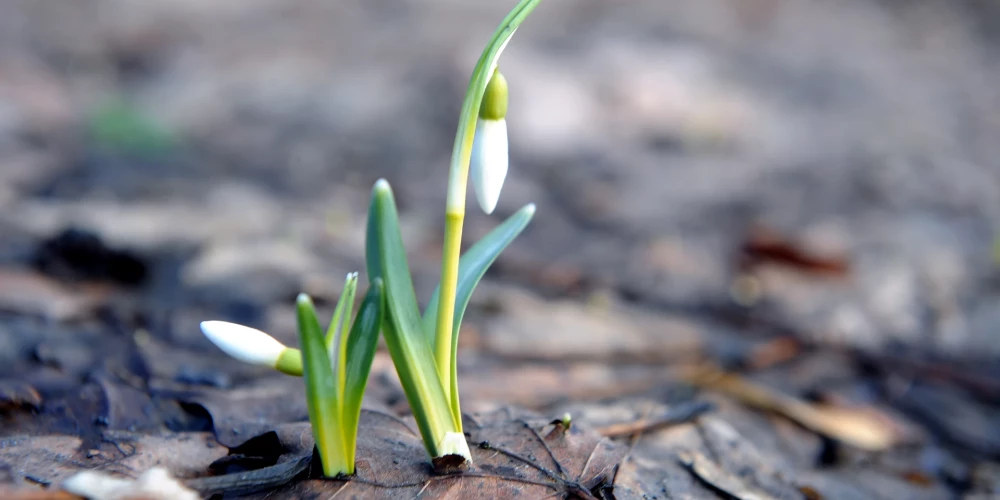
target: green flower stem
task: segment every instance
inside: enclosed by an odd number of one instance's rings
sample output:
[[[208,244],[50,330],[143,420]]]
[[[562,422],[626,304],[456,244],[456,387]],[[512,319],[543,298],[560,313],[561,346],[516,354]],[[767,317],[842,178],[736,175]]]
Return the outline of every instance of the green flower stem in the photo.
[[[461,416],[457,393],[457,378],[453,361],[452,341],[459,260],[465,211],[466,193],[472,148],[479,109],[487,85],[502,51],[517,28],[542,0],[521,0],[500,24],[474,68],[461,111],[452,157],[449,175],[441,279],[441,289],[435,336],[435,359],[438,372],[444,382],[452,378],[451,390],[446,391],[453,416],[458,422],[461,430]]]
[[[444,247],[438,317],[434,346],[434,353],[438,375],[443,382],[449,381],[452,377],[452,341],[454,322],[454,313],[457,291],[458,272],[463,228],[464,206],[461,213],[455,213],[449,210],[446,215]],[[446,390],[446,396],[454,418],[461,423],[461,414],[454,415],[455,409],[460,407],[456,396],[451,390]],[[465,181],[463,179],[463,199]]]

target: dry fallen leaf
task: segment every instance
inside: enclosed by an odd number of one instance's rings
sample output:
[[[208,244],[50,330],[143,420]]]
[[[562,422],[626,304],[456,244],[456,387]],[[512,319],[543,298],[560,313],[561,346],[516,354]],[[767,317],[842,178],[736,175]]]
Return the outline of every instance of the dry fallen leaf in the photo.
[[[705,401],[689,401],[670,406],[654,415],[645,415],[637,420],[608,425],[597,429],[600,434],[610,438],[633,436],[644,433],[653,432],[669,426],[690,421],[713,409],[713,405]]]
[[[191,477],[206,473],[210,464],[227,453],[227,449],[216,444],[213,436],[207,432],[192,433],[184,432],[155,435],[106,430],[100,436],[84,438],[64,435],[18,436],[5,438],[0,447],[0,465],[10,465],[10,474],[14,481],[46,485],[59,484],[79,472],[92,469],[104,472],[112,472],[125,476],[136,476],[149,469],[159,467],[178,477]]]
[[[63,435],[49,435],[47,436],[21,436],[5,437],[0,448],[0,464],[7,464],[12,466],[10,471],[13,481],[18,482],[26,480],[36,484],[48,484],[61,482],[81,469],[75,459],[83,441],[79,437]]]
[[[35,388],[24,381],[11,379],[2,379],[0,382],[0,411],[4,412],[19,409],[38,409],[42,404],[43,400],[41,396]]]
[[[512,288],[501,288],[502,292],[498,297],[502,313],[491,318],[480,331],[483,351],[521,360],[562,361],[570,360],[620,364],[627,361],[659,363],[699,354],[703,348],[705,324],[679,315],[663,316],[624,303],[613,303],[607,307],[592,307],[570,300],[548,300],[536,294]]]
[[[763,500],[775,498],[770,495],[748,485],[737,475],[729,472],[722,468],[700,453],[692,450],[688,450],[678,454],[678,461],[690,472],[705,484],[723,495],[739,500]]]
[[[476,369],[462,374],[461,397],[464,406],[472,411],[495,409],[500,401],[530,408],[544,407],[555,402],[569,400],[577,401],[596,400],[643,392],[664,386],[669,380],[658,366],[640,366],[617,369],[600,362],[570,362],[558,364],[540,362],[515,364],[506,361],[498,362],[483,360],[475,364]],[[498,384],[497,380],[503,380],[504,384]]]
[[[277,426],[283,423],[309,420],[302,379],[283,375],[263,378],[246,385],[228,390],[206,388],[180,395],[179,399],[185,403],[193,403],[201,406],[211,415],[216,437],[221,444],[230,447],[236,447],[250,438],[272,430]]]
[[[96,471],[84,471],[77,474],[65,481],[62,486],[65,491],[83,496],[91,500],[199,500],[198,494],[177,481],[165,468],[155,467],[144,472],[136,479],[123,478]]]
[[[841,407],[826,405],[812,404],[778,392],[764,386],[752,383],[736,375],[702,367],[687,370],[685,377],[692,384],[729,395],[748,405],[759,409],[778,413],[813,431],[864,450],[873,451],[885,450],[905,440],[907,436],[903,424],[895,421],[889,416],[869,407]]]
[[[0,486],[0,498],[7,500],[87,500],[83,497],[63,491],[30,489],[26,488],[13,488]]]
[[[453,475],[435,475],[413,423],[383,412],[364,410],[358,440],[356,475],[349,480],[311,479],[290,482],[287,486],[260,491],[255,498],[307,498],[336,496],[346,498],[491,498],[536,498],[573,496],[593,499],[596,491],[610,489],[619,463],[626,453],[625,447],[614,443],[593,431],[574,426],[567,430],[552,424],[550,419],[506,409],[481,415],[467,416],[465,426],[471,448],[474,466],[466,472]],[[292,424],[277,432],[282,448],[298,456],[304,450],[312,450],[312,434],[308,425]],[[285,472],[285,461],[276,466]],[[217,489],[220,477],[212,478]],[[246,474],[233,474],[235,480]]]
[[[33,271],[12,269],[1,269],[0,274],[0,310],[32,316],[38,316],[57,321],[64,321],[80,317],[86,314],[105,299],[108,290],[101,286],[70,287],[44,275]]]

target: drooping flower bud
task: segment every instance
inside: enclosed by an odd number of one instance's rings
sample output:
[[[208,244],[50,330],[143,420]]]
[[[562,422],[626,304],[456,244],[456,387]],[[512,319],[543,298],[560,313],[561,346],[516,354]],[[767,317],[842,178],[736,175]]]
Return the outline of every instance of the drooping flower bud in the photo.
[[[505,118],[508,104],[508,90],[506,81],[499,69],[495,69],[484,93],[477,122],[470,163],[470,173],[477,199],[484,212],[490,214],[495,209],[508,169],[508,145],[507,130]]]
[[[207,338],[228,355],[246,363],[271,367],[276,367],[283,352],[288,348],[280,342],[264,332],[250,327],[223,321],[204,321],[200,325],[202,331]]]

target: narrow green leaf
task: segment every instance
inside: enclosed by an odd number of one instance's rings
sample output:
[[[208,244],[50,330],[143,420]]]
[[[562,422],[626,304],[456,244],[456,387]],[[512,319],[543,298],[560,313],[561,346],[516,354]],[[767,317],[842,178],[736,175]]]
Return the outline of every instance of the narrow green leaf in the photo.
[[[337,388],[338,404],[343,405],[343,399],[345,391],[346,377],[346,358],[347,330],[351,320],[358,279],[357,273],[349,273],[346,278],[344,288],[336,306],[334,314],[326,336],[326,347],[333,367]],[[337,410],[343,414],[343,407],[339,406]]]
[[[342,418],[349,464],[354,462],[357,432],[363,396],[375,354],[380,331],[382,327],[384,303],[383,282],[380,278],[374,278],[355,318],[346,345],[346,387],[342,401]]]
[[[457,371],[458,338],[462,319],[474,290],[488,269],[500,254],[523,230],[533,217],[535,210],[534,204],[529,204],[522,208],[472,246],[460,259],[458,274],[451,340],[450,355],[452,368],[448,376],[448,388],[450,399],[450,407],[454,418],[461,418]],[[423,318],[423,329],[432,346],[436,339],[436,326],[439,307],[440,284],[433,294],[425,310]]]
[[[343,430],[340,424],[336,386],[328,352],[325,348],[322,331],[318,322],[312,302],[306,294],[299,294],[297,301],[298,326],[303,358],[303,375],[305,380],[308,409],[314,437],[321,458],[324,475],[329,477],[353,473],[354,464],[346,462],[347,454],[344,448]]]
[[[397,211],[390,186],[385,180],[379,180],[374,187],[368,217],[366,241],[366,258],[370,280],[381,277],[385,285],[386,307],[383,330],[388,348],[427,449],[433,458],[438,456],[438,444],[447,432],[453,432],[460,428],[451,415],[442,381],[437,372],[431,347],[424,334],[400,231]]]
[[[453,328],[453,344],[457,343],[457,336],[463,316],[475,288],[492,264],[503,250],[519,235],[532,219],[535,212],[535,204],[530,204],[521,208],[471,247],[461,256],[459,266]],[[440,284],[433,293],[426,307],[422,322],[424,330],[429,340],[434,341],[440,294]]]
[[[333,353],[335,346],[338,346],[337,339],[338,335],[343,329],[343,325],[349,324],[355,296],[357,287],[358,278],[356,273],[349,273],[346,278],[342,292],[335,307],[332,319],[327,331],[325,339],[326,345],[328,352]]]

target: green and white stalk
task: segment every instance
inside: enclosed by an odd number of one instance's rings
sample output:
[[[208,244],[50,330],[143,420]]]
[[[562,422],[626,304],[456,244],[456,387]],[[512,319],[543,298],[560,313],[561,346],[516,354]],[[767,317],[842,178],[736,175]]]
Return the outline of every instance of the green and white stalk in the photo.
[[[521,0],[503,20],[484,50],[473,71],[460,115],[450,166],[446,207],[440,293],[434,339],[434,354],[439,375],[449,386],[446,396],[454,418],[458,423],[458,431],[461,432],[461,413],[458,394],[456,364],[457,348],[457,326],[454,320],[459,265],[469,169],[483,97],[497,67],[499,57],[517,28],[542,0]]]

